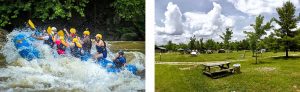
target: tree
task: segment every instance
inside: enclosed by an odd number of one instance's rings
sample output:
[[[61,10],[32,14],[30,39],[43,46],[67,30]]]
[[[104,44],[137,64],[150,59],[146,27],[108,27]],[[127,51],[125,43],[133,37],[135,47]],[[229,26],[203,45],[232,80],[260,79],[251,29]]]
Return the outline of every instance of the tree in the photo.
[[[136,30],[131,32],[137,33],[136,34],[141,36],[139,37],[144,37],[143,40],[145,37],[145,0],[116,0],[115,2],[110,5],[115,8],[115,10],[117,17],[118,17],[124,20],[124,21],[128,21],[134,25]],[[127,26],[125,25],[123,26],[122,26],[118,29],[127,28],[131,28],[131,26]]]
[[[295,6],[289,1],[288,1],[282,5],[284,6],[282,7],[276,8],[276,10],[279,16],[279,19],[273,18],[277,24],[281,26],[281,28],[275,30],[277,36],[281,38],[282,42],[284,42],[284,46],[286,54],[285,58],[286,56],[288,59],[288,52],[290,45],[290,43],[294,36],[293,32],[290,30],[296,28],[297,17],[295,15]]]
[[[214,40],[210,39],[207,40],[205,45],[208,50],[215,50],[216,48],[216,42]]]
[[[168,41],[168,44],[165,46],[167,50],[172,51],[176,49],[176,44],[173,44],[172,41]]]
[[[228,49],[226,50],[230,49],[229,42],[229,41],[231,38],[233,33],[231,29],[230,28],[226,28],[226,32],[224,34],[224,31],[222,35],[220,35],[220,36],[224,43],[225,47],[225,49]]]
[[[188,46],[186,44],[182,43],[181,42],[178,46],[178,48],[181,48],[185,50],[186,49],[188,49]]]
[[[254,54],[258,48],[258,43],[262,40],[261,37],[266,34],[266,31],[270,29],[272,27],[271,24],[272,20],[268,22],[264,25],[261,24],[263,24],[264,16],[259,15],[259,16],[256,17],[256,19],[255,24],[251,24],[252,28],[253,26],[254,32],[245,32],[244,30],[244,33],[246,33],[248,37],[250,45],[251,51],[252,49],[253,57],[254,55]],[[256,54],[256,64],[257,62],[257,52]]]
[[[51,20],[59,18],[61,18],[66,19],[64,18],[70,19],[72,16],[72,12],[74,12],[78,13],[82,16],[85,16],[84,11],[84,9],[89,1],[87,0],[1,0],[0,7],[0,14],[1,12],[0,21],[0,26],[2,26],[2,27],[8,24],[11,24],[11,19],[14,19],[18,17],[24,17],[24,15],[20,15],[25,13],[23,12],[29,12],[30,18],[38,18],[42,20],[43,21],[47,20]]]
[[[267,46],[266,47],[270,50],[274,52],[277,52],[279,49],[280,48],[278,40],[273,32],[267,37],[265,37],[263,41],[265,42],[263,43],[269,43],[265,45]]]
[[[195,44],[196,40],[195,34],[194,36],[190,38],[190,43],[189,41],[188,45],[191,50],[195,50],[196,48],[196,42]]]
[[[195,41],[195,46],[196,50],[200,50],[200,41],[198,40]]]
[[[199,48],[200,52],[204,52],[204,47],[203,38],[201,38],[200,41],[200,50]]]

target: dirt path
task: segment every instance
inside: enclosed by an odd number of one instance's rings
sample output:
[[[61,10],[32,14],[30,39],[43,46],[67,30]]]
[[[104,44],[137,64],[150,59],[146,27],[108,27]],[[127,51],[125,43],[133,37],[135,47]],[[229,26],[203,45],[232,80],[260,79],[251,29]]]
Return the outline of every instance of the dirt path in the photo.
[[[200,62],[166,62],[156,61],[155,64],[159,64],[172,65],[200,65],[208,63],[224,62],[233,62],[246,61],[245,59],[240,59],[242,60],[234,60],[220,61],[214,61]],[[273,58],[276,57],[281,57],[282,55],[278,56],[271,56],[260,58],[257,59],[263,59],[273,57]],[[300,56],[297,54],[292,54],[289,56]]]
[[[159,64],[172,65],[199,65],[209,63],[222,62],[233,62],[244,61],[246,60],[229,60],[227,61],[216,61],[202,62],[158,62],[160,61],[155,62],[155,64]]]

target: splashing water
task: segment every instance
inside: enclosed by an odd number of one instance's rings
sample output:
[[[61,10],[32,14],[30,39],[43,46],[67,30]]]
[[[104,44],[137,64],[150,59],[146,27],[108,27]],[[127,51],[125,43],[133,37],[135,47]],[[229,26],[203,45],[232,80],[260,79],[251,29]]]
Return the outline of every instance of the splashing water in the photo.
[[[100,67],[99,65],[94,63],[94,60],[90,59],[86,62],[82,62],[80,59],[73,57],[69,55],[65,56],[60,56],[57,54],[55,49],[51,49],[48,45],[44,45],[42,41],[34,41],[30,42],[42,53],[42,58],[33,60],[29,62],[21,57],[17,51],[12,40],[14,36],[21,33],[29,36],[34,32],[29,29],[15,29],[9,34],[7,36],[8,41],[2,49],[1,52],[5,57],[7,65],[3,68],[0,68],[0,90],[13,91],[19,91],[23,90],[32,91],[88,91],[96,92],[125,91],[134,91],[145,90],[145,81],[139,76],[137,76],[126,70],[124,70],[118,73],[111,73],[107,72],[105,68]],[[133,54],[134,58],[128,63],[135,65],[139,71],[144,70],[144,54],[139,52],[126,52],[126,54]],[[107,52],[111,54],[107,55],[110,60],[115,55],[111,52]],[[96,52],[95,47],[93,47],[91,52],[93,53]]]

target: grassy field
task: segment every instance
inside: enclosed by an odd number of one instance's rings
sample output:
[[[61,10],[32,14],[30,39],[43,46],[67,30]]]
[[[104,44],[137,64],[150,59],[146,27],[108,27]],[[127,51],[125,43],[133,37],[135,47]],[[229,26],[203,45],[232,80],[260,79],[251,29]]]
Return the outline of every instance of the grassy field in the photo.
[[[227,53],[223,53],[205,54],[201,54],[197,56],[192,56],[188,54],[181,54],[177,52],[169,53],[161,53],[163,54],[157,53],[155,55],[155,60],[161,62],[200,62],[213,61],[217,61],[234,60],[252,59],[253,59],[252,54],[251,52],[247,51],[246,52],[246,53],[243,51],[238,51],[240,52]],[[283,52],[275,53],[271,52],[267,52],[269,53],[257,54],[261,57],[258,58],[265,58],[273,56],[285,55],[285,53]],[[297,52],[292,52],[288,53],[291,55],[297,54]],[[244,53],[245,53],[245,57],[243,57]]]
[[[254,58],[251,57],[251,53],[247,51],[244,61],[232,62],[241,64],[241,74],[235,74],[217,79],[213,79],[201,73],[203,68],[201,65],[167,65],[155,64],[155,90],[158,92],[196,92],[194,91],[201,92],[256,92],[300,92],[300,58],[298,57],[287,59],[279,57],[270,57],[273,56],[281,56],[285,54],[283,52],[279,53],[273,53],[271,52],[263,54],[263,58],[259,58],[260,62],[259,64],[254,64]],[[226,57],[232,57],[231,60],[240,58],[239,53],[235,52],[236,53],[230,53],[230,55],[222,54],[204,54],[197,57],[192,57],[195,59],[202,59],[206,61],[224,60],[229,59]],[[188,59],[189,62],[201,62],[201,60],[197,60],[189,59],[189,56],[185,56],[185,58],[181,57],[175,57],[182,60]],[[291,52],[290,55],[300,55],[300,52]],[[164,60],[167,62],[171,62],[171,60]],[[156,60],[158,58],[156,55]]]

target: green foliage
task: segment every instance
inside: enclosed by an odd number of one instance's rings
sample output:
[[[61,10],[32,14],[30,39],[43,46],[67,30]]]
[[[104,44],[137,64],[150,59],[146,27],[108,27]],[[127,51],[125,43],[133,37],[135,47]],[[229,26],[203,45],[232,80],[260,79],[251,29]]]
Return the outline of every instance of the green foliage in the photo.
[[[288,57],[288,51],[290,47],[290,41],[291,43],[294,37],[294,35],[292,31],[290,30],[296,28],[297,25],[296,24],[298,19],[295,15],[295,6],[289,1],[288,1],[282,5],[284,6],[282,7],[276,8],[277,12],[279,16],[279,19],[273,18],[277,24],[281,26],[281,28],[275,30],[277,36],[281,38],[281,40],[284,44],[284,46],[286,53],[286,57]]]
[[[118,16],[126,20],[127,21],[135,20],[140,17],[144,18],[145,14],[145,0],[117,0],[110,6],[113,6],[116,10],[116,14],[117,12]]]
[[[115,0],[111,5],[114,9],[115,7],[116,16],[120,18],[126,20],[124,21],[128,21],[132,23],[136,30],[131,30],[133,31],[142,37],[144,37],[145,31],[145,0]],[[125,28],[129,26],[121,26],[117,29],[121,28]]]
[[[231,38],[233,33],[231,29],[230,28],[226,28],[226,32],[224,34],[224,31],[222,35],[220,35],[221,40],[222,38],[224,42],[224,44],[226,49],[229,49],[229,41]]]
[[[210,50],[216,50],[216,42],[214,40],[210,39],[208,39],[205,44],[205,47]]]
[[[199,50],[202,51],[204,50],[204,46],[203,39],[202,37],[199,42],[200,42]]]
[[[87,0],[63,0],[65,1],[59,0],[34,0],[24,1],[20,0],[12,1],[8,0],[4,0],[0,2],[0,14],[1,12],[0,21],[0,26],[4,26],[11,23],[11,19],[14,19],[21,16],[24,16],[22,12],[29,12],[30,18],[37,18],[42,20],[43,21],[48,20],[52,20],[58,18],[65,18],[70,19],[72,16],[72,12],[76,12],[80,14],[83,18],[84,14],[84,9],[89,1]]]
[[[196,48],[196,37],[194,36],[192,37],[191,37],[189,42],[188,45],[191,50],[195,50]]]
[[[177,46],[179,50],[179,48],[184,49],[188,49],[188,45],[184,44],[185,43],[181,43]]]
[[[255,51],[260,48],[257,47],[262,47],[263,43],[259,41],[263,40],[260,38],[267,33],[265,32],[270,29],[271,27],[272,29],[272,24],[271,26],[272,20],[268,22],[264,25],[263,24],[264,16],[259,15],[259,16],[256,17],[256,19],[255,24],[251,24],[252,28],[253,26],[254,32],[245,32],[243,33],[247,34],[248,39],[249,41],[250,47],[253,53],[253,57],[255,52]],[[260,42],[260,46],[259,44]]]
[[[165,46],[167,50],[172,51],[176,51],[176,44],[172,43],[172,41],[169,41],[167,45]]]
[[[272,33],[267,37],[265,37],[263,41],[265,41],[263,42],[268,44],[266,44],[266,48],[267,48],[272,51],[275,52],[277,52],[280,48],[280,44],[278,38],[276,38],[274,33]]]

